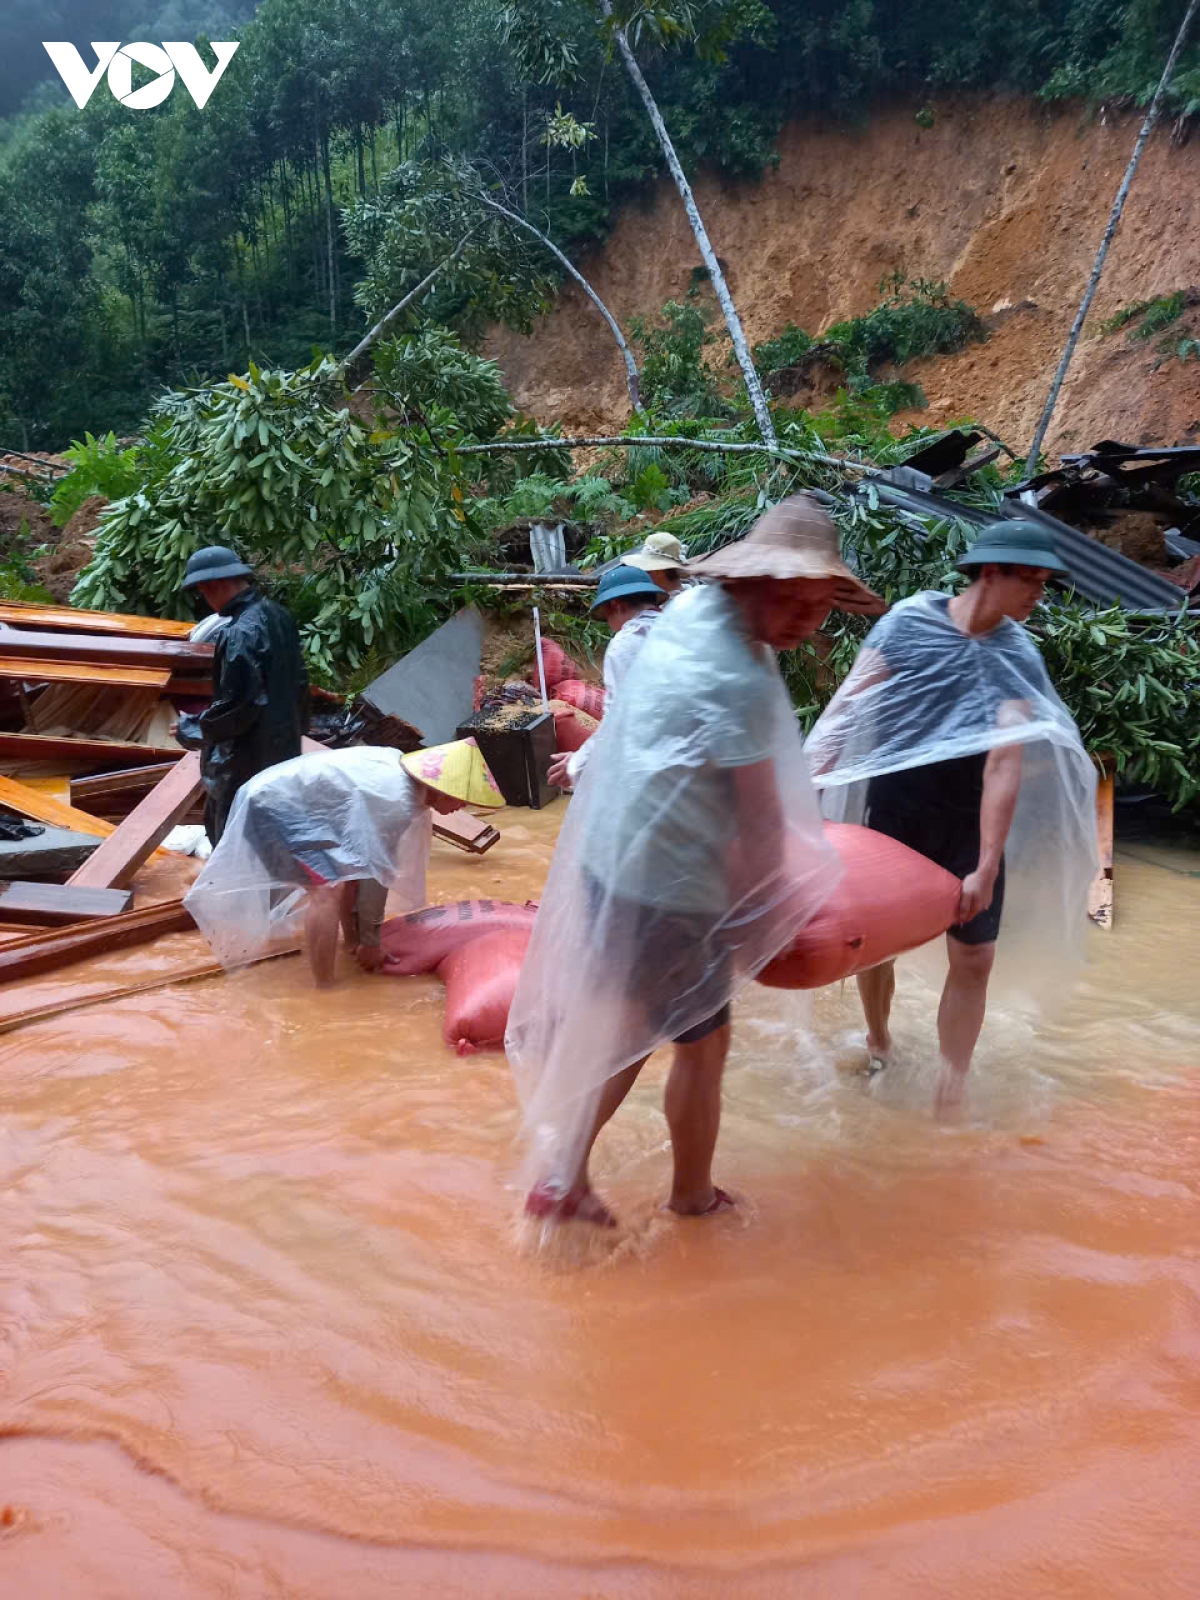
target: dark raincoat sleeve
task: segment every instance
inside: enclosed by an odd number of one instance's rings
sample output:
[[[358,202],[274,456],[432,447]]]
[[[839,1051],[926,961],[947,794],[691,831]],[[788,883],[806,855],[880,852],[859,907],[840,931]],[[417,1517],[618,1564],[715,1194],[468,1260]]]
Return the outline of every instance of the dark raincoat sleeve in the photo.
[[[361,880],[358,885],[356,904],[356,927],[359,944],[376,948],[380,943],[380,930],[385,917],[388,892],[386,887],[374,880]]]

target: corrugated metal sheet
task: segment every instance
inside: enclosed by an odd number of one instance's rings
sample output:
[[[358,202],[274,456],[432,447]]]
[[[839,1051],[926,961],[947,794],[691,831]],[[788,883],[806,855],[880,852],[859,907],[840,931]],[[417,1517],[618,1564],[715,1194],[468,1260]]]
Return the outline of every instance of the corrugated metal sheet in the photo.
[[[1008,501],[994,512],[986,512],[920,489],[895,486],[878,478],[863,479],[857,492],[861,495],[865,484],[872,484],[882,502],[922,515],[943,518],[953,515],[980,527],[997,520],[1027,519],[1044,525],[1053,535],[1061,555],[1070,567],[1074,591],[1100,608],[1118,604],[1128,610],[1159,613],[1177,611],[1185,597],[1179,587],[1046,512]]]

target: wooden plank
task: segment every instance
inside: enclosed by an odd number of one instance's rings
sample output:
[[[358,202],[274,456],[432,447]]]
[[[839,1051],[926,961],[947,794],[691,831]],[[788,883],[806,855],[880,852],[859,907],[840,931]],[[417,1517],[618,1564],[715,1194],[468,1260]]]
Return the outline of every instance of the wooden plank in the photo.
[[[147,795],[68,881],[73,886],[93,888],[126,887],[140,867],[157,848],[170,830],[191,809],[202,790],[199,752],[185,753],[166,777]]]
[[[127,890],[104,890],[73,888],[69,886],[28,881],[14,881],[0,885],[0,919],[12,924],[28,924],[53,927],[119,915],[129,909],[133,894]]]
[[[0,732],[0,760],[51,764],[68,763],[80,770],[101,770],[174,761],[179,757],[179,750],[142,745],[133,742],[7,732]]]
[[[62,629],[79,632],[108,633],[133,637],[182,639],[186,640],[195,624],[172,619],[150,618],[135,615],[92,611],[70,607],[21,602],[0,602],[0,622],[19,627]]]
[[[1114,892],[1113,872],[1114,858],[1114,774],[1106,769],[1100,776],[1097,791],[1097,824],[1099,867],[1089,892],[1089,916],[1098,927],[1107,930],[1112,928]]]
[[[147,668],[210,676],[214,657],[214,647],[208,643],[193,644],[185,640],[132,638],[83,632],[46,631],[4,627],[0,629],[0,658],[20,657],[25,659],[82,662]]]
[[[56,970],[80,960],[145,943],[160,936],[193,928],[194,921],[180,899],[163,904],[21,938],[0,946],[0,983],[19,981],[43,972]]]
[[[71,777],[65,776],[24,777],[20,781],[25,787],[50,796],[64,804],[71,804]]]
[[[190,698],[212,700],[214,692],[214,686],[212,678],[193,678],[172,676],[165,686],[164,692],[167,696],[179,698]]]
[[[472,854],[482,855],[498,841],[500,834],[489,822],[465,811],[442,815],[435,815],[433,823],[433,835]]]
[[[170,668],[157,669],[131,666],[119,666],[93,662],[80,662],[0,655],[0,677],[30,682],[67,682],[109,687],[165,689],[171,678]]]
[[[71,804],[106,797],[135,793],[139,798],[173,770],[177,762],[171,761],[138,768],[120,770],[110,773],[80,777],[69,780]],[[31,780],[21,780],[29,783],[33,787]]]
[[[112,825],[62,802],[51,795],[32,788],[18,780],[0,775],[0,805],[6,806],[22,815],[47,824],[106,839],[115,831]]]

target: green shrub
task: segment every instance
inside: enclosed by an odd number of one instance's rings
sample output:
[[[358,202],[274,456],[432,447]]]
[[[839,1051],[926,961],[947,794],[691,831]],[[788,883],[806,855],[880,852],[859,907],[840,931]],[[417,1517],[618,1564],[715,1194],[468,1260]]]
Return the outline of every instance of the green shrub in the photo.
[[[92,495],[102,495],[110,501],[122,498],[136,487],[140,477],[137,446],[121,450],[112,431],[100,439],[86,431],[83,443],[75,441],[63,453],[64,458],[73,463],[72,470],[58,481],[50,501],[51,514],[56,526],[63,528],[83,502]]]

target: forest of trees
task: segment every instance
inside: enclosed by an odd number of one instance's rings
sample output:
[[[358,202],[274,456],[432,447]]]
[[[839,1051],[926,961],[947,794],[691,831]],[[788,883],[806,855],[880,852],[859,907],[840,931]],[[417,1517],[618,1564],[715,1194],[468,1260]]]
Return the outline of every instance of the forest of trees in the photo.
[[[262,0],[176,0],[138,5],[129,0],[17,0],[7,19],[0,105],[19,105],[0,131],[0,445],[58,448],[88,428],[133,432],[156,392],[246,367],[249,360],[294,368],[320,350],[345,354],[376,310],[369,284],[374,215],[420,187],[423,164],[449,162],[571,252],[605,234],[616,206],[661,172],[661,148],[612,47],[614,22],[623,24],[687,168],[705,162],[748,177],[764,170],[780,124],[789,114],[865,115],[871,98],[906,93],[918,114],[925,94],[950,85],[1004,85],[1027,92],[1145,102],[1152,90],[1181,7],[1175,0],[1017,0],[1001,9],[966,0],[771,0],[653,0],[613,7],[601,0],[469,0],[461,6],[429,6],[425,0]],[[241,48],[203,112],[179,91],[157,109],[132,114],[101,90],[81,112],[49,73],[40,38],[176,38],[187,29],[241,39]],[[560,268],[534,241],[510,241],[504,251],[440,282],[424,314],[472,338],[496,314],[522,327],[554,287]],[[411,260],[389,264],[387,291],[412,284],[435,262],[442,236],[424,242],[413,230]],[[1200,100],[1200,59],[1193,48],[1173,87],[1176,113],[1189,115]]]

